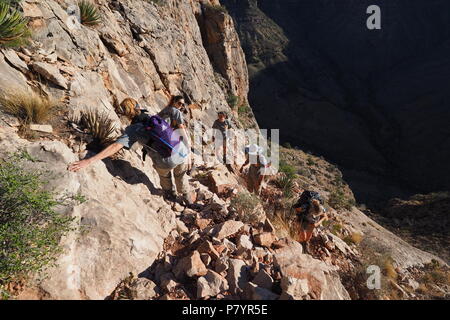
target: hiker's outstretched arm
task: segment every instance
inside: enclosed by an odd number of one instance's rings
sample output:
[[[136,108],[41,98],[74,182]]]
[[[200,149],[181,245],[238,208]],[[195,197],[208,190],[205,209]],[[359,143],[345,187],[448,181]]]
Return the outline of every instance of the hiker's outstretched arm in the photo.
[[[323,221],[328,219],[328,217],[326,213],[324,213],[322,218],[316,223],[314,224],[316,228],[317,227],[322,224]]]
[[[68,169],[69,171],[73,171],[75,172],[80,170],[99,160],[101,160],[110,156],[111,156],[116,153],[123,148],[122,144],[116,142],[112,144],[103,150],[101,152],[90,158],[75,162],[69,165]]]

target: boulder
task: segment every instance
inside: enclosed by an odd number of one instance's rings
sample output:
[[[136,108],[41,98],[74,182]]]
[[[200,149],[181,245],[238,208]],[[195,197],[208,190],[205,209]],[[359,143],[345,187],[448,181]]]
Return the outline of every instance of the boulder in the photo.
[[[268,289],[262,288],[251,282],[249,282],[245,284],[244,289],[243,296],[245,299],[252,300],[274,300],[278,299],[279,296]]]
[[[245,224],[240,221],[229,220],[215,226],[208,230],[208,234],[220,240],[221,240],[232,235],[233,235],[239,231],[244,225]]]
[[[176,227],[177,225],[176,230],[181,234],[190,232],[189,231],[189,230],[187,226],[186,226],[184,222],[178,219],[176,219]]]
[[[30,130],[42,132],[47,133],[53,133],[53,129],[51,125],[46,125],[34,124],[30,124],[29,129],[30,127]]]
[[[130,284],[131,293],[134,300],[149,300],[153,298],[157,295],[157,288],[156,284],[152,281],[148,279],[144,278],[139,278],[135,280]]]
[[[229,266],[229,258],[226,256],[222,257],[221,257],[215,261],[215,271],[219,273],[222,273],[228,270]]]
[[[228,290],[229,286],[227,280],[219,274],[209,269],[205,276],[201,277],[197,280],[197,298],[203,298],[209,296],[215,296],[224,291]]]
[[[208,174],[209,186],[211,190],[215,193],[221,193],[227,190],[227,189],[238,185],[238,182],[234,176],[234,175],[229,172],[225,165],[218,165],[214,170],[209,172]]]
[[[229,240],[225,238],[223,241],[223,245],[227,248],[229,252],[233,252],[236,251],[237,247],[234,243]]]
[[[231,293],[235,294],[239,294],[243,289],[245,285],[248,281],[248,268],[243,260],[235,259],[229,259],[228,262],[229,267],[227,274],[227,278]]]
[[[253,249],[253,244],[248,235],[241,235],[238,237],[237,244],[239,249],[244,248],[242,249],[251,250]]]
[[[317,299],[330,300],[346,300],[351,298],[342,284],[339,276],[337,272],[338,268],[327,264],[306,254],[302,254],[295,242],[292,242],[291,244],[277,251],[274,256],[274,265],[281,273],[282,279],[288,277],[301,280],[306,280],[308,287],[308,293]],[[303,282],[299,283],[292,279],[285,279],[285,288],[294,288],[292,292],[299,288],[303,290],[305,286]],[[287,285],[293,283],[290,287]]]
[[[208,219],[198,218],[195,221],[195,225],[201,230],[205,229],[205,228],[211,223],[212,219]]]
[[[164,275],[163,275],[160,280],[160,288],[166,292],[170,292],[179,285],[176,281],[172,273],[168,273]]]
[[[300,279],[292,277],[287,276],[283,276],[281,280],[282,295],[280,297],[281,300],[299,300],[304,299],[309,292],[308,279]]]
[[[58,68],[53,65],[43,62],[32,62],[31,64],[31,68],[42,76],[47,80],[67,90],[68,88],[68,82],[61,74],[58,69]]]
[[[270,274],[265,270],[264,269],[260,269],[258,273],[252,281],[255,284],[259,287],[271,290],[273,285],[274,281]]]
[[[207,273],[207,269],[201,259],[199,251],[194,251],[189,255],[181,259],[180,260],[175,267],[173,271],[174,274],[177,279],[181,280],[186,277],[202,276]]]
[[[276,239],[275,235],[273,233],[269,232],[262,232],[264,233],[260,233],[253,236],[255,243],[264,247],[270,248],[272,244]]]
[[[206,240],[207,241],[202,242],[198,248],[197,249],[199,253],[205,253],[211,256],[212,259],[215,260],[219,258],[220,256],[220,254],[213,245],[210,241]]]
[[[6,60],[13,66],[20,71],[25,74],[30,71],[29,70],[27,64],[21,59],[20,59],[18,55],[14,50],[10,49],[6,50],[3,50],[3,53]]]

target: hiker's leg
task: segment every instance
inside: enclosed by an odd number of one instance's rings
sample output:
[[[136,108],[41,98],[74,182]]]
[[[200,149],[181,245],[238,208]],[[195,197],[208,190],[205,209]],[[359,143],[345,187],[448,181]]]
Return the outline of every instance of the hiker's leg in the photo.
[[[227,164],[227,143],[226,139],[224,139],[223,144],[223,160],[224,164]]]
[[[169,169],[164,169],[155,167],[155,169],[157,172],[160,178],[160,180],[161,188],[165,191],[172,191],[173,187],[172,181],[171,170]]]
[[[311,239],[315,228],[314,229],[314,225],[310,224],[312,225],[309,225],[305,231],[305,240],[308,241]]]
[[[257,180],[256,179],[255,191],[258,196],[261,194],[262,187],[263,183],[264,177],[259,174]]]
[[[189,185],[187,173],[187,165],[184,163],[179,165],[174,168],[174,175],[177,192],[184,195],[188,193],[189,193]]]

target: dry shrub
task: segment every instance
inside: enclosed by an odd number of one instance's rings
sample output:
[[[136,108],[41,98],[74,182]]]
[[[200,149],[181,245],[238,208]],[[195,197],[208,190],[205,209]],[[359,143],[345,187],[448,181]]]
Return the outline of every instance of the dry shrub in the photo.
[[[10,91],[0,94],[0,106],[1,110],[11,115],[16,117],[24,124],[36,123],[39,124],[43,123],[51,117],[52,111],[56,104],[52,98],[41,95],[33,91],[18,90]]]

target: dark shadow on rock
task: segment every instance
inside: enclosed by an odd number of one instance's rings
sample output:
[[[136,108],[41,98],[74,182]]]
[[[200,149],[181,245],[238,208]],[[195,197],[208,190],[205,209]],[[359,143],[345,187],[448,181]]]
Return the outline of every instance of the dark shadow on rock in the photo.
[[[103,159],[108,171],[111,175],[120,177],[124,181],[129,184],[138,184],[142,183],[147,186],[151,194],[158,195],[162,195],[162,190],[155,187],[155,186],[144,172],[132,166],[128,161],[123,160],[119,160]]]

